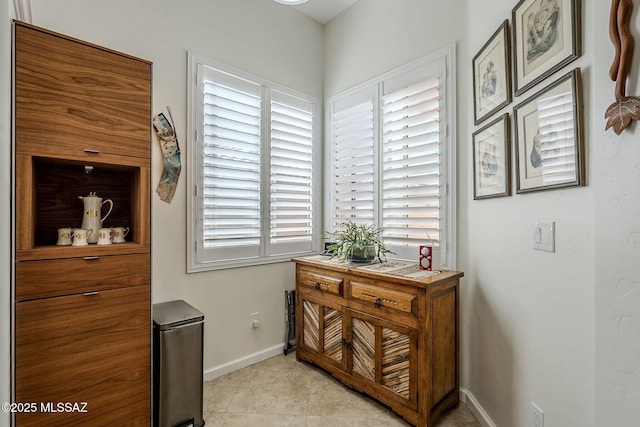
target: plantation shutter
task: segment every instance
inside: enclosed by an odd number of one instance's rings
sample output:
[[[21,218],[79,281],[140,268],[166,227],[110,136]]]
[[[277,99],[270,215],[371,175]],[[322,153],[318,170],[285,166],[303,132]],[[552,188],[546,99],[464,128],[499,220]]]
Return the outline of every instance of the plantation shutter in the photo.
[[[270,177],[270,240],[272,253],[287,253],[295,251],[312,249],[313,201],[314,194],[312,190],[313,176],[313,104],[274,90],[271,93],[271,110]]]
[[[206,69],[204,84],[204,125],[203,146],[202,225],[203,245],[205,249],[216,249],[235,250],[238,254],[258,256],[259,252],[261,231],[261,132],[262,106],[260,85],[230,75],[213,69]]]
[[[333,229],[341,229],[340,224],[348,220],[358,223],[373,223],[374,217],[374,196],[375,186],[374,161],[375,157],[374,142],[374,98],[362,100],[350,100],[343,105],[335,104],[331,119],[333,170]]]
[[[190,169],[187,184],[192,191],[187,207],[187,255],[188,273],[289,261],[291,257],[309,255],[320,249],[320,234],[316,228],[320,225],[319,196],[321,189],[321,143],[318,127],[319,100],[265,79],[189,53],[188,78],[190,88],[188,134],[195,144],[189,151]]]
[[[341,224],[349,220],[357,224],[370,224],[383,230],[384,244],[394,252],[393,258],[412,260],[417,258],[419,245],[434,244],[434,265],[451,268],[455,259],[455,247],[449,243],[455,241],[455,123],[455,88],[451,76],[455,76],[454,48],[447,48],[398,68],[328,99],[329,115],[326,128],[331,142],[330,152],[331,178],[329,186],[331,198],[327,198],[330,216],[325,223],[328,231],[342,230]]]
[[[436,242],[440,240],[440,197],[441,193],[440,166],[441,157],[440,140],[440,76],[436,74],[415,82],[407,82],[405,78],[385,83],[382,99],[382,162],[381,196],[382,210],[381,226],[384,230],[385,244],[401,246],[414,246],[423,242],[429,242],[429,238]]]

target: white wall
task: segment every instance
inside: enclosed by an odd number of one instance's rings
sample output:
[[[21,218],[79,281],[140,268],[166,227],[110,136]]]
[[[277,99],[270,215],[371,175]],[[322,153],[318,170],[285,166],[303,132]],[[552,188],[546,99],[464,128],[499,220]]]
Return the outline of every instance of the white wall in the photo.
[[[107,1],[31,0],[33,24],[146,59],[153,62],[153,113],[158,114],[168,105],[172,107],[182,151],[183,168],[176,194],[171,204],[163,203],[154,191],[152,197],[152,291],[154,303],[182,298],[205,314],[205,370],[210,371],[241,358],[270,349],[276,353],[282,352],[284,337],[284,290],[294,288],[294,265],[288,262],[272,265],[204,273],[186,274],[186,176],[190,166],[187,162],[190,142],[186,138],[187,62],[187,49],[319,98],[322,98],[322,26],[294,10],[271,1],[259,0],[191,0],[187,3],[164,0],[113,0]],[[154,190],[163,169],[159,146],[154,138],[152,150],[152,185]],[[251,330],[249,314],[260,312],[261,328]]]
[[[465,33],[464,25],[459,25],[462,8],[466,1],[460,0],[438,1],[412,0],[364,0],[356,3],[325,26],[325,97],[329,97],[406,63],[426,55],[460,40]]]
[[[473,127],[471,59],[510,13],[516,2],[505,0],[482,1],[454,0],[446,2],[365,0],[357,3],[326,26],[325,97],[454,42],[458,45],[457,149],[458,153],[458,268],[466,273],[462,282],[461,381],[498,427],[530,426],[530,405],[533,400],[544,410],[546,426],[594,426],[595,348],[594,333],[594,253],[594,187],[550,191],[491,200],[473,201],[471,145]],[[591,6],[587,5],[585,12],[587,19],[585,55],[577,62],[583,69],[587,118],[592,115],[591,98],[593,43]],[[557,221],[556,254],[532,251],[532,228],[535,221]],[[591,152],[591,120],[586,121],[587,149]],[[593,174],[589,161],[589,182]],[[513,103],[504,111],[512,111]]]
[[[464,341],[463,372],[464,386],[470,389],[498,426],[528,426],[530,421],[532,401],[544,410],[546,426],[594,426],[595,391],[594,318],[595,290],[595,237],[593,153],[593,130],[595,114],[591,103],[593,80],[593,10],[591,2],[584,2],[584,52],[581,58],[517,99],[504,110],[511,112],[514,106],[574,67],[582,67],[584,104],[587,187],[532,193],[491,200],[473,201],[471,149],[469,133],[461,132],[461,153],[467,153],[460,175],[462,206],[466,206],[466,223],[461,224],[460,236],[466,251],[462,264],[467,276],[467,294],[463,296]],[[462,82],[460,102],[467,101],[472,107],[470,63],[473,57],[504,19],[510,18],[514,1],[494,0],[490,4],[468,1],[469,55],[462,60],[469,66]],[[532,227],[536,221],[556,221],[556,253],[532,250]],[[465,121],[472,124],[472,112],[469,108]]]
[[[611,130],[605,131],[604,111],[614,100],[614,83],[609,80],[608,73],[613,57],[613,47],[609,41],[607,20],[609,12],[609,2],[596,1],[594,6],[594,46],[593,77],[596,82],[593,93],[594,116],[593,145],[593,184],[595,188],[595,207],[596,303],[595,307],[596,321],[596,426],[636,427],[640,421],[640,197],[640,130],[637,123],[618,136]],[[639,6],[637,2],[631,21],[631,29],[635,39],[636,47],[626,93],[632,96],[640,96],[640,52],[637,47],[640,42],[640,27]]]

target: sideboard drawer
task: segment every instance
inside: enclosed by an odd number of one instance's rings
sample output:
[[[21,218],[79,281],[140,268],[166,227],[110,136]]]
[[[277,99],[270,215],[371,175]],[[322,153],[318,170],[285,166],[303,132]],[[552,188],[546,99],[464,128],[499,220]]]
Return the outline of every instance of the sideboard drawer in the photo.
[[[344,282],[344,278],[316,273],[302,269],[299,273],[298,282],[302,287],[311,288],[324,292],[340,296],[343,296]]]
[[[405,313],[411,313],[415,314],[415,303],[417,295],[410,293],[403,292],[355,281],[351,281],[351,295],[352,299],[372,304],[377,308],[385,308],[394,310]]]

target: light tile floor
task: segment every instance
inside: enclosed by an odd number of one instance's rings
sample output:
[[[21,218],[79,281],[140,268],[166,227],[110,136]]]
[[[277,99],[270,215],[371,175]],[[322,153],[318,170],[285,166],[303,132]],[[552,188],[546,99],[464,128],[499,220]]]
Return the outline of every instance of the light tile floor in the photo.
[[[302,426],[313,427],[406,427],[410,425],[384,406],[365,396],[344,386],[327,373],[308,364],[296,361],[295,351],[286,356],[280,355],[205,383],[203,391],[204,399],[204,417],[207,427],[272,427]],[[457,408],[448,412],[436,423],[435,427],[481,427],[463,403]]]

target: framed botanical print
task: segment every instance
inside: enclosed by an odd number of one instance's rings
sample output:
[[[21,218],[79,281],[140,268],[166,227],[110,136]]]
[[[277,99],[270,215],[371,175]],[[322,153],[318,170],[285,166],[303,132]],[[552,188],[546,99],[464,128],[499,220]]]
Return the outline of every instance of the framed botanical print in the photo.
[[[517,193],[521,193],[558,188],[585,185],[585,172],[582,109],[581,76],[580,69],[576,68],[547,87],[541,90],[514,108],[516,160]]]
[[[516,97],[577,58],[581,55],[581,0],[521,0],[512,11],[515,93]]]
[[[511,73],[509,23],[506,19],[475,56],[473,62],[474,121],[477,125],[498,110],[511,102]]]
[[[506,113],[472,134],[473,154],[474,192],[474,200],[511,195],[510,140],[509,114]]]

